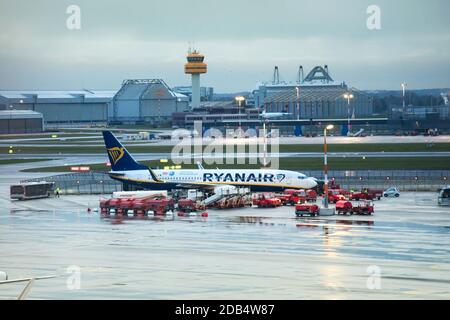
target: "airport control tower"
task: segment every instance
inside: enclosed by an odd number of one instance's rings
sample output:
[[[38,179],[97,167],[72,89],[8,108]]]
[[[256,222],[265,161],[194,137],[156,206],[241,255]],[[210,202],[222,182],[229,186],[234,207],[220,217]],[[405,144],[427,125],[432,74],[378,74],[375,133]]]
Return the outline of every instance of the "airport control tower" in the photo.
[[[187,57],[187,61],[188,61],[185,65],[185,74],[191,74],[192,78],[192,108],[200,108],[200,74],[203,74],[207,72],[207,64],[204,63],[204,55],[200,54],[197,50],[192,50],[194,51],[189,50]]]

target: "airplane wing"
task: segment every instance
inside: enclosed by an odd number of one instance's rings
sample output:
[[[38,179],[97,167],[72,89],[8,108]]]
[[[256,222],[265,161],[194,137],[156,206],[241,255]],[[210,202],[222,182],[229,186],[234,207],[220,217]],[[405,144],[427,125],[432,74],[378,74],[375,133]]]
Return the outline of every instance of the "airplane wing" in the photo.
[[[218,185],[206,184],[187,183],[181,183],[183,184],[178,184],[177,187],[181,189],[198,189],[212,191],[217,187],[218,187]]]

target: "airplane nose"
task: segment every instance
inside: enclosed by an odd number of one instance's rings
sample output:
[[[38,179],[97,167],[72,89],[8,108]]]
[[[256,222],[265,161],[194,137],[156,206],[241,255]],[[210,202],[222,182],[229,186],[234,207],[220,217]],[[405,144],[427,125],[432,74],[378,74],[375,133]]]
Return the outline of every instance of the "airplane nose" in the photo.
[[[308,180],[309,188],[313,188],[317,186],[318,185],[317,181],[313,178],[308,178]]]

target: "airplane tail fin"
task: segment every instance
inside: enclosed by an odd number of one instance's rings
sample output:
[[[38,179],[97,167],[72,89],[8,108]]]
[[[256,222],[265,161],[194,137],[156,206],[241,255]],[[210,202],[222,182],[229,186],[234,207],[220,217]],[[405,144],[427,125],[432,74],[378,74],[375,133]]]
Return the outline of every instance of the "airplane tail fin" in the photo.
[[[110,131],[103,131],[104,140],[108,155],[111,165],[113,171],[143,170],[148,170],[149,168],[137,162],[126,149],[117,139]]]

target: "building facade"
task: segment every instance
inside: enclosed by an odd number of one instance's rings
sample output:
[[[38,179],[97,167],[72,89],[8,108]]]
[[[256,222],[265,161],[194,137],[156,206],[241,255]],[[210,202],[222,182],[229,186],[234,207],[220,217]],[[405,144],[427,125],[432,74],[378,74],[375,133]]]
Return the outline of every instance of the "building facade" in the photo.
[[[92,91],[82,90],[80,91],[0,91],[0,96],[6,103],[0,103],[0,109],[28,110],[42,113],[45,124],[50,126],[54,124],[89,123],[107,123],[108,105],[116,91]]]
[[[164,81],[160,79],[150,80],[125,80],[120,90],[110,91],[93,91],[89,90],[71,91],[0,91],[0,110],[28,110],[38,112],[43,115],[44,122],[47,127],[75,124],[104,124],[113,122],[120,123],[131,123],[142,122],[154,124],[166,122],[171,120],[172,113],[186,111],[189,107],[189,98],[183,94],[177,93],[170,89]]]
[[[279,82],[277,75],[278,69],[275,69],[273,82],[260,85],[253,93],[253,98],[257,107],[261,108],[267,112],[280,112],[292,114],[293,118],[309,119],[312,118],[317,119],[357,117],[370,117],[373,113],[373,99],[368,95],[354,88],[348,87],[345,82],[338,83],[331,78],[327,67],[316,66],[305,78],[299,71],[299,79],[293,83],[285,83]],[[350,99],[345,98],[345,93],[353,98]]]
[[[16,134],[33,133],[37,133],[42,132],[44,128],[43,115],[37,112],[26,110],[2,110],[0,113],[0,134]]]

